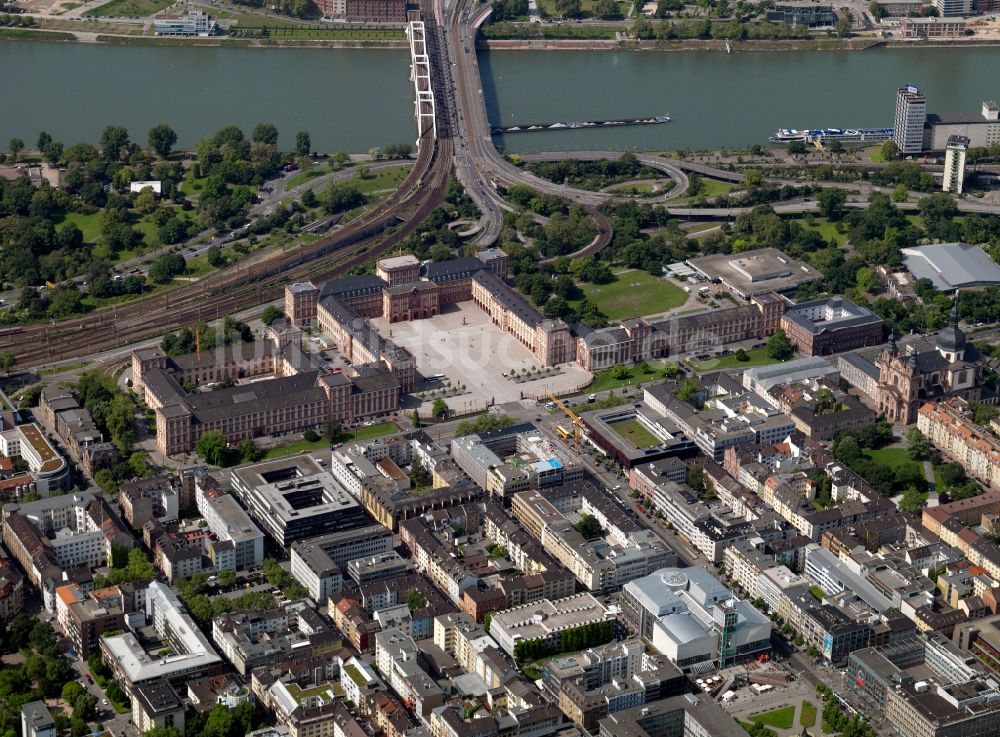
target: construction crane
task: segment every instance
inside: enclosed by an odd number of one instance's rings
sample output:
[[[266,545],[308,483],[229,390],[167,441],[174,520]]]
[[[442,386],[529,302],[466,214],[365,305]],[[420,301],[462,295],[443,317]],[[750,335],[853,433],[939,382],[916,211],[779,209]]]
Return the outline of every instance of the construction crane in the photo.
[[[580,437],[583,432],[583,420],[577,415],[559,399],[554,395],[550,391],[546,390],[546,394],[551,402],[552,402],[564,413],[571,419],[574,430],[573,434],[574,442],[574,452],[579,452],[579,445]]]

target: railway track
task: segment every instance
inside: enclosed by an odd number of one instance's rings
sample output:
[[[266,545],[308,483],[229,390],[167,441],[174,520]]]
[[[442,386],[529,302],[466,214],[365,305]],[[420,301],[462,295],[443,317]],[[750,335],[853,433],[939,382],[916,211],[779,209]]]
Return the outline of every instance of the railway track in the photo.
[[[206,278],[159,295],[51,325],[34,325],[0,340],[0,348],[13,351],[19,367],[28,368],[49,362],[90,355],[189,325],[198,320],[211,320],[278,298],[288,281],[334,278],[386,252],[415,229],[443,198],[450,170],[453,146],[451,138],[434,139],[427,133],[419,145],[417,161],[409,176],[379,207],[329,236],[278,255],[266,252],[248,262],[224,269]]]

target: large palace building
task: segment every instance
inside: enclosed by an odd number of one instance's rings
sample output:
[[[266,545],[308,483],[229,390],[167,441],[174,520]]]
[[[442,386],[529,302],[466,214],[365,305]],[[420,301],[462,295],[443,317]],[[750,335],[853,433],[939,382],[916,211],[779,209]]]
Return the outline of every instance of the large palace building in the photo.
[[[382,361],[397,378],[403,392],[413,391],[416,382],[415,359],[407,350],[380,335],[367,319],[380,317],[391,323],[432,317],[458,302],[472,301],[489,315],[495,325],[518,339],[540,364],[547,366],[568,362],[576,359],[576,347],[568,325],[561,321],[546,318],[526,299],[507,284],[508,267],[507,256],[501,249],[493,248],[478,252],[476,256],[422,264],[411,254],[381,259],[377,263],[376,273],[327,282],[319,287],[307,282],[288,285],[285,292],[285,312],[296,325],[318,324],[334,341],[347,358],[354,363]]]
[[[876,411],[893,423],[908,424],[916,422],[919,408],[926,402],[958,397],[968,400],[978,400],[982,398],[980,353],[958,326],[957,308],[952,307],[951,323],[940,331],[935,339],[922,338],[910,343],[900,353],[893,334],[877,361],[879,376],[876,400]]]
[[[752,295],[749,304],[695,314],[672,316],[655,322],[640,318],[620,321],[619,326],[583,332],[576,339],[576,355],[580,366],[590,371],[596,371],[616,365],[644,361],[751,339],[762,339],[774,334],[779,326],[786,304],[785,300],[773,292]]]
[[[269,339],[230,345],[176,357],[167,356],[159,346],[132,351],[132,376],[135,389],[156,415],[156,448],[165,455],[191,451],[204,433],[218,429],[231,443],[268,434],[324,427],[327,422],[344,422],[397,410],[402,386],[391,366],[378,355],[338,373],[326,372],[301,350],[299,331],[279,321],[271,325]],[[224,385],[210,390],[211,384]]]

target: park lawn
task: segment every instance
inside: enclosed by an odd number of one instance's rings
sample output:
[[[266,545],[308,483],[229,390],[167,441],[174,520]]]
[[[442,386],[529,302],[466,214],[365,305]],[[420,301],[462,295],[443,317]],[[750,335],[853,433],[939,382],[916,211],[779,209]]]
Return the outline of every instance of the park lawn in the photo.
[[[311,179],[321,176],[331,171],[330,167],[319,166],[306,171],[300,171],[289,179],[285,186],[286,191],[294,188],[303,184]]]
[[[357,187],[359,191],[365,194],[380,190],[396,189],[409,173],[412,165],[401,165],[399,166],[380,170],[370,174],[368,178],[356,177],[350,181]]]
[[[189,168],[185,174],[185,178],[181,186],[181,190],[188,196],[195,196],[203,188],[208,177],[194,177],[194,168]]]
[[[144,17],[152,15],[172,5],[174,0],[110,0],[112,1],[85,12],[84,16],[101,17]]]
[[[611,376],[611,368],[595,372],[595,380],[584,390],[588,393],[595,393],[630,385],[637,385],[643,382],[649,381],[662,377],[663,363],[647,364],[649,370],[640,370],[641,364],[627,367],[632,376],[624,379],[616,379]]]
[[[555,0],[537,0],[537,5],[541,13],[547,15],[552,18],[558,18],[560,17],[556,10],[555,4]],[[581,0],[581,17],[592,17],[595,0]],[[623,17],[627,9],[622,2],[617,2],[619,10]]]
[[[834,242],[838,246],[843,246],[847,239],[846,233],[841,233],[837,231],[837,224],[825,218],[816,218],[811,221],[804,219],[795,220],[805,229],[816,232],[825,240]]]
[[[84,241],[88,243],[94,243],[101,234],[100,210],[95,212],[90,214],[74,213],[67,213],[62,221],[56,225],[56,230],[60,231],[71,223],[76,225],[82,232]]]
[[[815,726],[817,715],[817,707],[806,699],[802,703],[799,721],[801,726],[807,728],[811,728]]]
[[[795,709],[794,704],[784,707],[752,716],[751,719],[754,722],[760,722],[767,726],[774,727],[780,729],[790,729],[794,722]]]
[[[342,436],[348,441],[355,442],[374,439],[380,437],[393,434],[400,430],[399,426],[393,422],[383,422],[368,426],[364,426],[354,429],[347,429],[342,432]]]
[[[749,358],[747,361],[739,361],[734,353],[725,356],[721,356],[703,361],[687,360],[688,365],[699,373],[732,369],[741,369],[778,363],[780,362],[768,356],[766,347],[746,351]]]
[[[616,281],[602,285],[585,283],[580,285],[585,297],[591,300],[612,321],[662,313],[679,307],[687,301],[688,295],[683,289],[664,279],[641,271],[626,270],[616,273]],[[579,300],[571,304],[577,305]]]
[[[738,189],[740,185],[730,182],[707,178],[702,178],[703,187],[703,191],[701,196],[712,197],[728,193]]]
[[[638,450],[654,447],[660,445],[660,441],[650,432],[639,424],[636,419],[626,420],[612,424],[612,430]]]
[[[864,456],[870,460],[887,466],[894,471],[902,467],[909,465],[919,465],[919,462],[910,459],[905,448],[893,447],[874,450],[868,450],[864,451]]]
[[[300,453],[329,448],[330,444],[326,438],[322,437],[315,441],[308,441],[303,439],[284,445],[282,445],[271,448],[264,454],[263,459],[267,460],[284,457]]]

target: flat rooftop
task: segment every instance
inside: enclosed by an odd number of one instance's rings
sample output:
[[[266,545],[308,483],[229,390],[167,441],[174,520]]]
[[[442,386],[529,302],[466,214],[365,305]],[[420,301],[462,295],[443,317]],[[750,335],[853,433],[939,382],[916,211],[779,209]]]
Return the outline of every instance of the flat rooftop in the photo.
[[[59,470],[65,465],[65,461],[54,449],[42,433],[37,424],[22,425],[18,428],[27,442],[31,445],[41,461],[40,473],[51,473]]]
[[[687,260],[689,265],[710,280],[722,283],[735,293],[746,298],[758,293],[773,291],[788,291],[808,282],[820,279],[822,275],[810,266],[787,255],[775,248],[764,248],[735,254],[718,254]]]
[[[916,279],[925,278],[929,279],[937,289],[943,292],[953,292],[957,289],[1000,284],[1000,267],[981,247],[963,243],[948,243],[906,248],[901,251],[904,265]]]
[[[398,256],[379,259],[376,263],[379,267],[387,271],[408,267],[419,266],[420,262],[414,254],[406,254]]]

